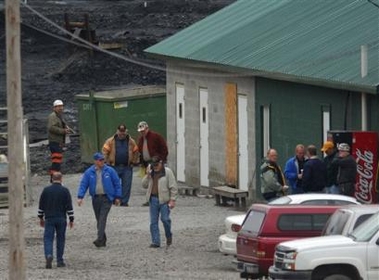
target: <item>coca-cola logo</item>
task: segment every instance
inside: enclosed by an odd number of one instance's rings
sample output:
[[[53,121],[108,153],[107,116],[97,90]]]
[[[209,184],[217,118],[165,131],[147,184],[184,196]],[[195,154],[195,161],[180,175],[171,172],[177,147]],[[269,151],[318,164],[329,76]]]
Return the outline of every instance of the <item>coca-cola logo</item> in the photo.
[[[357,170],[358,178],[356,196],[357,199],[366,203],[372,203],[372,196],[371,192],[374,182],[374,165],[373,167],[374,159],[374,155],[372,151],[367,150],[361,151],[360,149],[356,149],[356,154]]]

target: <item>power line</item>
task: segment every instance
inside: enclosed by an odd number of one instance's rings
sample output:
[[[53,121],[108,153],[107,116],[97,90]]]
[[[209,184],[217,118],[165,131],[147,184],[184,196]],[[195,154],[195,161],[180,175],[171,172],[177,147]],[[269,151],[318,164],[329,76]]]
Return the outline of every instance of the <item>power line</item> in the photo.
[[[166,68],[139,60],[129,58],[120,54],[103,49],[76,35],[58,25],[22,1],[21,4],[42,19],[73,39],[69,39],[41,29],[26,23],[22,23],[30,28],[34,29],[47,35],[80,47],[90,49],[94,49],[98,51],[131,63],[156,70],[168,73],[185,74],[190,74],[195,76],[222,77],[242,77],[258,75],[262,77],[266,77],[270,76],[270,72],[267,70],[263,70],[253,69],[235,74],[229,73],[205,73],[197,70],[196,72],[191,71],[173,70],[172,69],[168,70]],[[299,69],[299,68],[312,66],[328,63],[332,60],[339,59],[353,55],[354,55],[360,50],[348,50],[339,54],[334,54],[312,61],[294,61],[291,65]],[[378,45],[378,41],[376,40],[369,45],[376,47]],[[378,6],[371,0],[366,0],[376,6]]]

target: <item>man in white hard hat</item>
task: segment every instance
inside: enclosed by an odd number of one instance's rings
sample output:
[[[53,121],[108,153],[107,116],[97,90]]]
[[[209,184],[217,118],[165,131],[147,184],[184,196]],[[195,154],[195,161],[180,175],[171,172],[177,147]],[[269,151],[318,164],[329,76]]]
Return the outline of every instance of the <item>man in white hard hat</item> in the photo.
[[[70,134],[70,130],[63,119],[63,104],[62,100],[55,100],[53,103],[53,111],[48,117],[48,125],[47,123],[49,148],[51,153],[51,166],[49,172],[52,177],[53,173],[61,171],[61,166],[63,159],[63,147],[65,143],[66,134]]]

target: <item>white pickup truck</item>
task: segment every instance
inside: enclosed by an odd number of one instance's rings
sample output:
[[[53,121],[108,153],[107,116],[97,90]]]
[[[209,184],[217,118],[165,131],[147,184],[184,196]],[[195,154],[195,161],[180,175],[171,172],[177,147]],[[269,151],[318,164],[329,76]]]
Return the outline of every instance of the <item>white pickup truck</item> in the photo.
[[[280,243],[276,248],[274,260],[274,265],[269,268],[269,279],[276,280],[290,279],[303,280],[379,280],[379,211],[346,236],[337,235],[309,238]]]

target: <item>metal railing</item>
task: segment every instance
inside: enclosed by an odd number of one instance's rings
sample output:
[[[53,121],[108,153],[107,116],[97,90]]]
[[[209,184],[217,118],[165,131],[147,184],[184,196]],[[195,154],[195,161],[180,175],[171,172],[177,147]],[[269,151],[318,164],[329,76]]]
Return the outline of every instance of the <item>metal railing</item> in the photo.
[[[29,142],[29,135],[28,120],[24,118],[22,130],[24,162],[24,176],[23,174],[24,187],[25,205],[28,206],[32,204],[32,192],[30,186],[30,165]],[[8,207],[8,162],[1,162],[0,163],[0,208]],[[7,156],[8,152],[8,143],[7,139],[8,137],[7,126],[8,122],[7,117],[7,107],[0,107],[0,154]],[[1,158],[4,161],[4,157]]]

